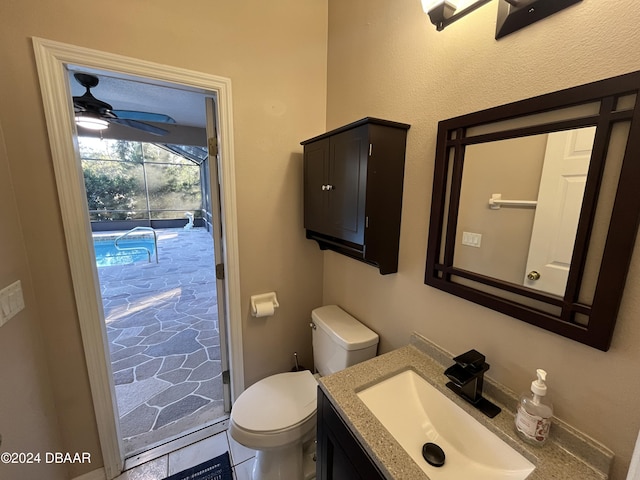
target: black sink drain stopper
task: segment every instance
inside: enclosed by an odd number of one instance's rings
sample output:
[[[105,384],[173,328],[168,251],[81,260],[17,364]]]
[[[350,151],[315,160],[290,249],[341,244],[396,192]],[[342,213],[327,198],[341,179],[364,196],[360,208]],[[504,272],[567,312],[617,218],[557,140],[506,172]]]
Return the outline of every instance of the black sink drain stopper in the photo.
[[[422,454],[425,460],[431,465],[435,467],[442,467],[445,462],[445,454],[441,447],[434,443],[429,442],[424,444],[422,450]]]

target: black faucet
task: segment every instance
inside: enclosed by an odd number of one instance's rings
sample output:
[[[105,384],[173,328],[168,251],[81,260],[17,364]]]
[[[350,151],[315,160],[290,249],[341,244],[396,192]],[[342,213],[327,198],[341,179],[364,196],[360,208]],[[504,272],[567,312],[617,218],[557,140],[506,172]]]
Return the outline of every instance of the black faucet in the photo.
[[[482,396],[484,373],[491,367],[485,360],[485,356],[474,349],[469,351],[454,358],[455,364],[445,370],[444,374],[452,381],[445,385],[462,398],[470,403],[492,419],[502,410]]]

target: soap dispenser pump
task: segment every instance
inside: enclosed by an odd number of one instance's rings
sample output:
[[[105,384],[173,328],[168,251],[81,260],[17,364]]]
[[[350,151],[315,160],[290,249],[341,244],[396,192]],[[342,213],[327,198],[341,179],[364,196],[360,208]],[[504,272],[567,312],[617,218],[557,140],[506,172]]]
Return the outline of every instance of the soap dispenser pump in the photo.
[[[541,369],[536,370],[537,378],[531,384],[531,392],[524,393],[520,398],[515,420],[516,429],[520,437],[529,443],[536,445],[543,445],[547,440],[549,435],[553,410],[552,405],[546,397],[547,390],[546,381],[547,372]]]

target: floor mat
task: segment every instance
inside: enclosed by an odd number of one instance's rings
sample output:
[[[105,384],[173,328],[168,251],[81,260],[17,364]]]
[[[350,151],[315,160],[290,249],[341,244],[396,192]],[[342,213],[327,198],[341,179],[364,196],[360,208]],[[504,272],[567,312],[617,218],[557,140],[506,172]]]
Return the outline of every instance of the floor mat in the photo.
[[[224,454],[205,462],[168,477],[164,480],[233,480],[232,469],[228,452],[225,452]]]

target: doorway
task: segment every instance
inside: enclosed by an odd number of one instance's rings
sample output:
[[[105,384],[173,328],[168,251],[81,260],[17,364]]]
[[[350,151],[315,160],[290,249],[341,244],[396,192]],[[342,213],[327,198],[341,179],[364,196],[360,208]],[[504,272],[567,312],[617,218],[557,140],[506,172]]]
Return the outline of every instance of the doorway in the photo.
[[[124,141],[118,130],[109,128],[93,134],[79,126],[78,147],[83,173],[111,366],[125,457],[130,458],[194,430],[226,419],[230,407],[222,372],[229,370],[224,330],[224,312],[219,311],[218,296],[225,297],[216,284],[213,232],[220,220],[219,206],[211,206],[209,182],[217,182],[217,170],[210,171],[205,128],[201,129],[200,141],[196,135],[179,137],[179,132],[160,136],[153,142],[134,140],[140,130],[125,131],[129,139]],[[174,90],[163,90],[148,93],[152,99],[177,95]],[[109,89],[96,88],[94,93],[109,101]],[[131,89],[128,81],[117,81],[119,92]],[[72,95],[81,95],[70,74]],[[197,103],[202,103],[201,114],[205,116],[204,99],[197,94]],[[97,78],[108,79],[109,72],[94,73]],[[144,105],[143,93],[138,91],[136,101]],[[178,141],[191,143],[175,145]]]
[[[93,248],[83,183],[78,175],[77,143],[73,141],[77,132],[70,121],[72,101],[67,82],[66,71],[68,65],[100,69],[143,78],[158,82],[172,83],[195,91],[208,92],[217,98],[217,124],[219,128],[215,135],[219,149],[214,167],[220,172],[220,202],[221,220],[225,228],[220,234],[220,255],[225,273],[224,278],[217,280],[223,284],[224,298],[219,298],[228,329],[224,336],[228,340],[229,360],[230,399],[234,399],[244,388],[243,378],[237,231],[235,223],[236,214],[231,97],[230,80],[220,77],[176,68],[46,40],[33,38],[34,48],[42,92],[65,234],[86,360],[104,463],[104,475],[110,479],[120,474],[124,463],[124,452],[116,416],[117,410],[109,356],[105,348],[107,335],[98,288],[96,269],[93,259]]]

